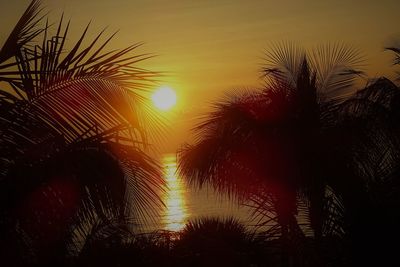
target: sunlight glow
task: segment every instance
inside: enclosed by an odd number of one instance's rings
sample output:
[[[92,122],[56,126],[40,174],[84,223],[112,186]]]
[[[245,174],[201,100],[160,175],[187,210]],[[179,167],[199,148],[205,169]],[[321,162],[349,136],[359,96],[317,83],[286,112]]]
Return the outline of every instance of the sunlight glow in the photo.
[[[175,91],[168,87],[162,87],[157,90],[156,90],[152,96],[152,100],[154,105],[158,108],[165,111],[171,109],[176,103],[177,99]]]
[[[163,215],[163,221],[164,229],[171,231],[177,231],[182,230],[186,222],[188,217],[186,203],[184,193],[184,186],[181,178],[177,176],[176,171],[176,156],[167,156],[163,159],[164,173],[164,177],[165,177],[168,189],[164,198],[164,202],[166,205],[166,209]]]

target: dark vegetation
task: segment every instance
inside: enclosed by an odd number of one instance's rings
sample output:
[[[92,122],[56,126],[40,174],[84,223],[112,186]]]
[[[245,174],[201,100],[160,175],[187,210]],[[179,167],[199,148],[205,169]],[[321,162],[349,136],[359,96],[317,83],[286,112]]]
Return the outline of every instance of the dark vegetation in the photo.
[[[86,27],[81,38],[68,49],[66,45],[69,25],[61,20],[53,33],[41,15],[39,1],[33,0],[0,50],[0,253],[3,266],[315,266],[395,266],[400,220],[400,91],[395,83],[384,77],[370,81],[364,89],[356,90],[354,82],[361,77],[366,79],[361,69],[363,61],[357,50],[341,45],[325,45],[308,52],[290,43],[282,43],[268,50],[264,73],[265,85],[261,90],[234,94],[215,104],[215,109],[196,129],[196,143],[185,146],[180,153],[179,171],[195,186],[210,184],[220,193],[227,194],[253,208],[258,231],[251,232],[233,218],[219,219],[206,218],[191,222],[179,233],[161,232],[138,234],[135,230],[153,216],[150,211],[163,204],[157,193],[165,188],[158,164],[146,154],[149,135],[160,132],[161,124],[146,103],[142,93],[152,86],[158,73],[142,69],[136,64],[151,55],[133,54],[139,44],[108,53],[105,48],[114,35],[101,42],[103,31],[85,46]],[[394,46],[386,48],[394,54],[394,64],[399,65],[400,48]]]
[[[396,260],[395,247],[391,245],[396,241],[400,232],[395,225],[399,225],[399,151],[399,88],[388,79],[383,77],[372,81],[363,89],[352,93],[353,84],[363,73],[360,69],[362,59],[356,50],[340,45],[321,46],[311,51],[306,51],[290,43],[282,43],[268,51],[265,69],[265,88],[258,92],[235,94],[216,104],[213,113],[195,129],[198,138],[194,145],[187,145],[182,149],[180,168],[182,175],[195,185],[200,187],[207,183],[212,184],[217,191],[234,195],[255,209],[254,214],[260,226],[269,226],[264,237],[271,240],[278,239],[283,266],[341,266],[393,264]],[[390,48],[394,52],[398,55],[398,50]]]

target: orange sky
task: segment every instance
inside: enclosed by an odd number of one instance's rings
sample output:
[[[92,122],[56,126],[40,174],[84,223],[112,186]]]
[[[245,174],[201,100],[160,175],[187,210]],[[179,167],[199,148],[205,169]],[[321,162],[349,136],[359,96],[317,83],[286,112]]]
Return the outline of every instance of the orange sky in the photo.
[[[165,77],[163,83],[176,89],[181,100],[180,104],[175,111],[180,115],[170,117],[174,126],[170,136],[176,136],[162,150],[171,151],[184,139],[191,124],[183,121],[191,121],[193,112],[208,106],[210,102],[223,92],[234,88],[260,85],[258,78],[264,50],[272,42],[287,40],[294,41],[306,47],[310,47],[327,42],[343,42],[359,47],[366,56],[368,73],[372,76],[388,75],[392,71],[390,67],[390,54],[383,52],[383,47],[392,40],[400,37],[399,0],[363,1],[351,1],[335,0],[319,1],[221,0],[186,1],[170,0],[43,0],[43,4],[50,13],[54,22],[63,10],[66,17],[72,19],[72,28],[70,39],[74,40],[88,22],[92,19],[92,28],[91,33],[95,34],[105,26],[109,26],[109,33],[119,29],[119,33],[110,48],[122,48],[136,42],[146,42],[138,51],[155,53],[160,56],[142,63],[142,66],[152,70],[170,71],[169,77]],[[29,0],[8,1],[0,0],[0,7],[2,11],[0,37],[2,42],[30,2]]]

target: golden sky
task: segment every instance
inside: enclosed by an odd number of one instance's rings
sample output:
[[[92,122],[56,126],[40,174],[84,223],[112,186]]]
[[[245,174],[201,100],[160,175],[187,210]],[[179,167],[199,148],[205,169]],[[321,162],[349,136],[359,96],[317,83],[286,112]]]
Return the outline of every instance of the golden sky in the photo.
[[[208,106],[210,102],[223,92],[234,88],[260,86],[259,71],[263,62],[263,53],[271,42],[284,41],[294,41],[305,47],[309,47],[328,42],[343,42],[359,48],[366,55],[367,71],[372,77],[391,74],[391,55],[383,51],[383,47],[400,36],[400,0],[383,0],[379,1],[363,0],[346,1],[342,0],[311,1],[231,0],[102,0],[43,0],[44,7],[49,11],[55,22],[62,11],[72,20],[71,40],[75,39],[89,21],[92,21],[91,33],[95,34],[107,25],[110,33],[120,30],[110,48],[122,48],[136,42],[146,43],[138,51],[142,53],[148,52],[158,54],[156,58],[144,62],[142,66],[152,70],[170,71],[169,76],[164,78],[164,84],[176,89],[181,100],[178,113],[182,115],[173,117],[176,134],[182,140],[187,133],[188,123],[182,120],[190,120],[193,112]],[[0,41],[3,41],[13,26],[30,2],[30,0],[20,0],[14,1],[0,0],[1,17]]]

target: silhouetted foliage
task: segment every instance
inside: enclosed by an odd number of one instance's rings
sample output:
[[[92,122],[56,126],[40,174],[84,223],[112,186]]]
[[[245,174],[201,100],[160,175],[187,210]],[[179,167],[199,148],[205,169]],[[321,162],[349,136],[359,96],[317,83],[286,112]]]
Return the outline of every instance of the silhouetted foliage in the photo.
[[[270,211],[278,215],[276,219],[284,232],[291,231],[296,235],[302,235],[295,218],[297,211],[297,197],[306,198],[305,203],[311,204],[309,213],[314,233],[320,236],[322,229],[321,220],[326,182],[323,177],[324,171],[320,169],[319,161],[325,152],[323,145],[325,141],[323,136],[325,111],[325,106],[332,101],[341,101],[339,92],[348,89],[359,72],[350,68],[362,62],[357,52],[343,46],[320,47],[313,53],[307,53],[292,44],[283,44],[268,54],[268,64],[264,70],[268,78],[266,87],[262,92],[234,96],[216,105],[215,110],[207,120],[196,128],[199,139],[198,143],[183,150],[181,170],[189,180],[201,186],[205,182],[212,182],[218,190],[244,194],[244,198],[253,198],[260,207],[264,204],[273,204]]]
[[[397,210],[399,201],[392,195],[399,190],[397,182],[399,178],[396,174],[399,167],[400,143],[398,110],[399,106],[399,88],[386,78],[380,78],[356,93],[353,97],[343,103],[338,110],[338,117],[337,130],[335,134],[342,133],[336,137],[338,141],[332,144],[345,161],[341,164],[347,163],[351,167],[352,175],[342,175],[332,180],[331,184],[336,191],[340,193],[345,210],[345,227],[352,244],[352,248],[356,259],[365,264],[378,264],[389,263],[394,260],[395,255],[389,241],[397,239],[400,232],[394,225],[400,222]]]
[[[258,258],[261,247],[255,240],[255,234],[248,232],[244,226],[232,218],[221,219],[209,218],[203,218],[198,220],[190,221],[180,233],[179,237],[174,245],[174,253],[177,254],[179,266],[248,266],[260,264],[260,258]]]
[[[400,43],[398,42],[392,45],[385,48],[387,50],[393,52],[394,55],[393,60],[393,65],[400,65]],[[397,71],[398,77],[397,76],[397,81],[400,81],[400,71]]]
[[[136,67],[137,63],[149,57],[145,54],[130,55],[140,44],[133,45],[125,49],[108,52],[103,51],[114,35],[100,43],[101,32],[88,46],[82,46],[88,27],[69,52],[65,47],[69,27],[69,23],[64,27],[62,17],[54,35],[50,33],[48,25],[41,26],[40,1],[33,0],[0,50],[0,116],[0,197],[1,256],[4,260],[17,265],[24,263],[51,264],[68,262],[69,257],[80,254],[81,242],[95,242],[91,239],[105,238],[116,236],[109,229],[121,230],[113,224],[137,226],[153,216],[151,211],[163,205],[157,193],[164,188],[158,164],[143,152],[148,145],[148,128],[155,132],[158,121],[147,105],[141,93],[147,89],[156,73]],[[35,45],[30,41],[42,37],[41,45]],[[104,224],[108,227],[106,232],[95,229]]]
[[[39,0],[33,0],[0,50],[0,253],[3,264],[13,266],[29,265],[34,266],[203,266],[318,266],[391,265],[396,259],[397,247],[392,245],[400,239],[400,123],[400,88],[384,77],[372,81],[361,90],[355,91],[353,83],[361,74],[362,58],[356,50],[339,44],[320,46],[313,50],[305,50],[291,43],[280,43],[267,50],[264,70],[265,86],[260,91],[233,94],[215,104],[213,112],[197,127],[195,145],[185,145],[180,155],[179,170],[190,183],[199,187],[211,183],[219,193],[226,193],[253,208],[253,216],[259,228],[255,234],[233,218],[221,219],[205,218],[189,222],[180,233],[162,231],[138,235],[134,230],[153,216],[152,211],[163,204],[156,193],[164,188],[158,164],[145,153],[150,135],[158,135],[161,124],[148,107],[141,92],[147,90],[157,73],[138,68],[136,64],[152,55],[131,54],[140,44],[109,52],[104,50],[114,35],[101,42],[102,32],[87,45],[83,45],[89,25],[69,51],[66,47],[69,25],[64,26],[62,17],[54,35],[47,23],[43,26]],[[394,65],[400,64],[397,45],[386,48],[394,53]]]
[[[348,248],[349,254],[339,252],[343,260],[336,261],[337,265],[374,262],[384,256],[388,261],[390,254],[381,252],[391,249],[378,247],[383,241],[378,232],[370,233],[374,227],[398,220],[397,212],[386,209],[398,202],[394,199],[382,205],[381,201],[387,198],[379,194],[386,190],[397,191],[397,187],[385,177],[393,178],[399,165],[398,96],[399,88],[384,77],[373,82],[364,89],[354,94],[353,81],[363,73],[359,70],[362,60],[357,51],[342,45],[322,46],[308,52],[290,43],[281,43],[267,53],[267,64],[263,71],[267,76],[265,88],[259,92],[236,94],[216,104],[214,109],[204,121],[195,128],[196,140],[194,145],[186,145],[181,152],[180,170],[190,183],[200,187],[207,183],[212,184],[217,191],[236,195],[249,206],[254,208],[254,214],[258,224],[266,229],[267,240],[280,240],[283,266],[318,266],[335,262],[334,257],[325,257],[323,242],[327,240],[339,240],[340,245]],[[299,258],[295,248],[306,248],[307,240],[312,236],[316,239],[312,254],[306,253]],[[390,231],[397,235],[398,231],[393,227]],[[307,258],[314,259],[307,263]]]

